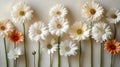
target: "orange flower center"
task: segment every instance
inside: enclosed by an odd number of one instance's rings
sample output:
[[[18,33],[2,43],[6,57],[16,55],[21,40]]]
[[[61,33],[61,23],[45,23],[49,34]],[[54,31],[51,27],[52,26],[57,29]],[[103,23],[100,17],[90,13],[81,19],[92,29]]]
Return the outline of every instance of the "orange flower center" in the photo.
[[[96,12],[96,10],[94,9],[90,9],[90,12],[93,16]]]
[[[1,26],[1,30],[5,30],[5,26]]]
[[[16,35],[14,35],[13,38],[15,41],[19,40],[19,37]]]
[[[108,47],[112,50],[115,50],[116,48],[116,46],[115,45],[111,45]]]
[[[57,28],[59,29],[63,27],[62,26],[61,24],[57,24]]]

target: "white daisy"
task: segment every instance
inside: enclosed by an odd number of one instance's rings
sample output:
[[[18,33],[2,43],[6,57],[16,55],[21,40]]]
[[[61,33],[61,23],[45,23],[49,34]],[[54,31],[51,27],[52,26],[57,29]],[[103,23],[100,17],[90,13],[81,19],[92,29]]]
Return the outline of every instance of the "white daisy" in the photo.
[[[57,5],[51,8],[49,14],[51,17],[56,17],[54,18],[58,17],[57,18],[61,17],[65,17],[66,16],[68,12],[66,8],[62,5],[61,4],[57,4]]]
[[[23,54],[20,48],[17,48],[10,50],[8,54],[8,58],[11,59],[17,60],[15,59],[19,58],[19,56]]]
[[[45,40],[45,39],[49,33],[49,32],[46,25],[45,26],[44,22],[40,22],[42,21],[38,22],[37,22],[31,25],[29,29],[29,38],[34,41]]]
[[[0,20],[0,36],[5,37],[6,35],[7,37],[9,33],[13,32],[14,28],[14,26],[12,24],[9,20]]]
[[[33,10],[31,10],[31,9],[26,3],[22,2],[19,3],[17,3],[17,4],[13,6],[11,14],[12,20],[13,22],[20,23],[24,23],[30,21],[33,16],[32,12],[33,14]]]
[[[57,19],[59,18],[53,18],[48,25],[49,29],[49,31],[50,33],[55,35],[60,36],[67,32],[67,31],[69,28],[69,24],[67,19],[61,18]]]
[[[60,45],[60,54],[65,56],[69,56],[77,54],[76,50],[77,52],[78,48],[76,45],[76,44],[69,40],[64,40],[66,41],[62,41]]]
[[[120,20],[120,10],[113,8],[115,9],[111,9],[111,10],[107,12],[107,20],[111,23],[115,23],[115,24],[119,22]]]
[[[43,51],[45,51],[49,54],[54,53],[57,49],[57,45],[56,41],[52,38],[47,38],[47,40],[43,42],[42,43],[42,47]]]
[[[93,28],[92,29],[92,37],[98,42],[102,42],[106,40],[110,39],[110,38],[112,34],[110,27],[110,26],[105,23],[101,22],[94,24]]]
[[[88,3],[88,2],[84,4],[82,8],[82,13],[83,17],[87,18],[89,22],[90,21],[96,21],[100,20],[103,14],[104,10],[102,7],[101,5],[100,7],[100,4],[94,2]]]
[[[80,22],[76,22],[72,25],[74,26],[71,26],[71,28],[69,32],[70,36],[73,40],[84,40],[90,36],[90,29],[88,25],[84,22],[78,21]]]

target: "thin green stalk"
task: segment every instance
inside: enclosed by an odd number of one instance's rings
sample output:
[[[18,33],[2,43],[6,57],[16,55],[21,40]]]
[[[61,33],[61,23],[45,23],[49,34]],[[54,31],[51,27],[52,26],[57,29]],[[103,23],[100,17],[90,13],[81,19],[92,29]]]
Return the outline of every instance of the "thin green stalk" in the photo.
[[[70,65],[70,61],[69,56],[67,56],[68,62],[68,67],[72,67]]]
[[[110,67],[113,67],[113,63],[114,55],[111,54],[111,62]]]
[[[52,61],[51,52],[50,55],[50,67],[52,67]]]
[[[101,43],[100,47],[101,45],[100,52],[100,67],[103,67],[103,62],[102,64],[103,58],[102,59],[103,53],[103,43]]]
[[[35,64],[35,55],[33,55],[34,57],[34,67],[36,67]]]
[[[116,37],[116,32],[117,34],[116,28],[116,24],[114,24],[114,40]]]
[[[6,63],[6,67],[9,67],[9,65],[7,53],[6,43],[6,39],[4,37],[4,45],[5,51]]]
[[[38,42],[38,67],[41,67],[40,62],[40,42]]]
[[[79,58],[79,67],[81,67],[81,60],[82,52],[81,41],[79,41],[79,47],[80,51]]]
[[[58,38],[58,67],[62,67],[60,66],[61,64],[60,60],[61,62],[60,52],[60,35]]]
[[[14,67],[17,67],[17,60],[18,59],[14,60]],[[16,48],[16,44],[14,42],[14,50]]]
[[[24,67],[28,67],[27,59],[26,48],[26,42],[25,29],[25,24],[23,23],[24,36],[24,52],[25,60],[25,64],[26,66]]]

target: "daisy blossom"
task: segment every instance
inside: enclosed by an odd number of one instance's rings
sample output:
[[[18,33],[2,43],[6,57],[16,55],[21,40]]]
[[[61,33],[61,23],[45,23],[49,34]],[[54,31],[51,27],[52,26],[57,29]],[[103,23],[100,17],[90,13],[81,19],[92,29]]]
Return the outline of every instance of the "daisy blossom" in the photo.
[[[88,2],[84,4],[82,8],[82,13],[83,17],[87,18],[89,22],[90,21],[96,21],[100,20],[103,14],[104,10],[102,7],[103,6],[99,6],[101,5],[95,2],[88,3]]]
[[[79,49],[78,48],[75,43],[69,40],[64,40],[66,41],[62,41],[60,47],[60,54],[65,56],[69,56],[77,54],[77,52],[75,52]]]
[[[60,36],[67,32],[69,28],[69,23],[67,19],[61,18],[57,19],[59,18],[53,18],[48,25],[49,29],[49,31],[50,33],[55,35]]]
[[[65,17],[66,16],[68,12],[66,8],[62,5],[60,4],[55,5],[57,6],[52,7],[49,13],[49,15],[52,17],[56,17],[54,18],[58,17],[57,18],[61,17]]]
[[[107,12],[107,20],[111,23],[115,23],[115,24],[119,22],[120,20],[120,10],[113,8],[115,9],[111,9],[111,10]]]
[[[33,14],[33,11],[26,3],[22,2],[19,3],[15,4],[12,9],[11,13],[12,21],[18,23],[24,23],[30,21],[33,16],[32,12]]]
[[[111,38],[112,33],[110,27],[110,26],[105,23],[101,22],[94,24],[93,28],[92,29],[92,37],[98,42],[102,42]]]
[[[40,22],[37,22],[30,26],[29,31],[29,38],[34,41],[45,40],[45,39],[49,33],[48,29],[47,28],[47,27],[44,22],[38,21]]]

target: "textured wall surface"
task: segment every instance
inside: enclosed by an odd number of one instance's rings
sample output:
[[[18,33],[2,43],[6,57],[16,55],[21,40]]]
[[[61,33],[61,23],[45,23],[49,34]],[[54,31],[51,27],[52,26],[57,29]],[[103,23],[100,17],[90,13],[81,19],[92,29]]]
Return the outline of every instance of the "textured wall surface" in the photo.
[[[30,5],[33,9],[35,13],[34,12],[34,17],[32,21],[31,22],[26,24],[26,33],[27,31],[29,26],[36,21],[42,20],[43,21],[47,23],[51,19],[49,15],[49,11],[51,7],[58,3],[64,4],[69,11],[68,20],[69,18],[70,23],[73,23],[74,21],[78,21],[82,19],[81,14],[81,9],[80,9],[82,4],[87,1],[91,1],[89,0],[22,0],[24,1]],[[23,1],[21,0],[0,0],[0,19],[3,18],[11,18],[10,15],[11,7],[16,3],[19,1]],[[83,52],[83,63],[82,61],[83,67],[90,67],[90,44],[89,39],[88,41],[84,41],[82,42]],[[27,56],[29,63],[29,67],[33,67],[33,60],[32,51],[37,49],[37,43],[35,42],[30,41],[28,37],[27,39]],[[115,7],[120,9],[120,0],[101,0],[103,1],[97,0],[103,6],[105,10],[109,10],[111,8]],[[93,48],[94,54],[94,67],[99,67],[100,53],[100,44],[94,42],[94,50]],[[0,37],[0,67],[5,67],[5,56],[4,51],[3,38]],[[47,53],[43,52],[42,51],[41,58],[41,67],[49,67],[49,63],[48,58],[49,60],[49,55]],[[104,52],[104,67],[109,67],[110,63],[110,56],[105,50]],[[70,59],[71,67],[78,67],[78,55],[74,56],[73,55]],[[114,67],[120,67],[120,54],[115,56]],[[61,62],[61,66],[64,67],[68,67],[67,58],[63,56],[62,55]],[[24,67],[24,56],[21,56],[18,61],[18,67]],[[56,52],[53,56],[53,67],[57,67],[57,54]],[[117,38],[119,42],[120,40],[120,33],[119,35],[120,29],[120,23],[118,23],[117,26]],[[7,41],[7,46],[8,52],[12,47],[13,49],[13,46],[11,42]],[[22,25],[18,24],[15,24],[20,31],[22,31]],[[10,62],[10,67],[13,67],[13,62],[11,59]],[[21,48],[23,48],[23,44],[21,44],[17,45]],[[37,55],[36,57],[36,62],[37,60]],[[27,36],[27,33],[26,34]]]

